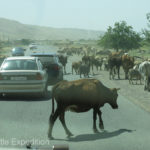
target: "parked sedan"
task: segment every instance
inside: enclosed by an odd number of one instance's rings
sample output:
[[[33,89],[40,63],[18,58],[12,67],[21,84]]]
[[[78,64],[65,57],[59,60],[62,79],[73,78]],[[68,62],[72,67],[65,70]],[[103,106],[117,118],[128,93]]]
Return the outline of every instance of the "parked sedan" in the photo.
[[[9,57],[5,59],[0,68],[0,93],[38,93],[42,95],[43,96],[45,96],[47,92],[47,85],[48,75],[46,71],[47,70],[44,70],[42,65],[39,59],[35,57],[25,56],[23,57],[20,56],[16,57]]]
[[[56,53],[35,53],[30,55],[33,56],[38,57],[43,65],[47,70],[48,76],[48,84],[51,85],[55,84],[60,81],[63,80],[63,69],[61,63],[60,64],[59,59]]]

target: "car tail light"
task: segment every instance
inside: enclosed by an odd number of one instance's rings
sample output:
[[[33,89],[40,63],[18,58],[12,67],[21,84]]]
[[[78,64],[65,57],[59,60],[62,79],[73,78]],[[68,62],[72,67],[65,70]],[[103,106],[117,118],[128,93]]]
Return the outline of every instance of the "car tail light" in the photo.
[[[42,80],[43,79],[41,74],[39,73],[37,73],[36,76],[36,80]]]
[[[54,70],[59,70],[59,66],[57,65],[55,65],[54,68]]]

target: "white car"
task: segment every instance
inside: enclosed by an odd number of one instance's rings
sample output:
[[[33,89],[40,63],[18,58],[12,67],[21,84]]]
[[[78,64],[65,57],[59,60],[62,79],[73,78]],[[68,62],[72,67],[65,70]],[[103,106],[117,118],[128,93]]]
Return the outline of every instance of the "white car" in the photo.
[[[4,60],[0,68],[0,94],[7,93],[37,93],[43,96],[45,96],[47,92],[47,86],[48,75],[46,71],[46,70],[43,69],[43,66],[40,61],[37,57],[25,56],[19,56],[17,57],[9,57]]]

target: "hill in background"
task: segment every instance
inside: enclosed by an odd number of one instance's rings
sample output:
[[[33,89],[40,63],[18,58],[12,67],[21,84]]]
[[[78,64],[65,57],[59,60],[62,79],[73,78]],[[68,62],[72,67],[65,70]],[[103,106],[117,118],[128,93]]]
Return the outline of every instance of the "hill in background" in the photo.
[[[99,36],[103,35],[104,33],[103,31],[87,30],[82,29],[66,28],[59,28],[45,27],[41,26],[29,25],[23,24],[17,21],[7,19],[3,18],[0,18],[0,39],[2,40],[11,39],[9,40],[20,39],[24,39],[22,38],[37,40],[59,40],[63,40],[68,39],[73,40],[86,39],[90,39],[95,40],[99,38]]]

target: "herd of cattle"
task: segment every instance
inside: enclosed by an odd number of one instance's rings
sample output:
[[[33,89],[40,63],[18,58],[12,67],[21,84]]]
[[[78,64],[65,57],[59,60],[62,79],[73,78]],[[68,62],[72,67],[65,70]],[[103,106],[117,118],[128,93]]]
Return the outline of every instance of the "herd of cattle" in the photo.
[[[99,118],[99,127],[102,131],[104,128],[102,117],[102,113],[100,109],[106,102],[114,109],[118,109],[117,98],[118,96],[117,91],[120,89],[114,88],[109,88],[102,84],[100,80],[90,78],[76,80],[70,81],[64,80],[59,82],[52,87],[52,110],[51,114],[49,118],[49,126],[48,135],[49,139],[53,139],[52,132],[55,122],[58,117],[68,137],[73,135],[66,125],[65,118],[65,112],[68,111],[77,112],[75,113],[86,112],[93,108],[93,130],[95,133],[99,132],[96,125],[97,115]],[[76,74],[80,75],[80,79],[82,74],[86,77],[88,77],[91,70],[94,75],[93,67],[95,66],[97,70],[102,70],[102,65],[104,65],[104,69],[109,71],[109,79],[115,79],[116,71],[118,75],[118,79],[120,79],[120,69],[121,65],[125,74],[125,79],[129,79],[129,83],[132,83],[132,79],[140,80],[140,84],[143,77],[145,84],[144,89],[150,91],[150,62],[148,61],[139,62],[135,61],[135,58],[130,56],[126,53],[119,51],[121,52],[109,53],[108,57],[90,56],[84,53],[83,54],[81,60],[76,62],[72,62],[72,75],[75,71]],[[65,67],[67,63],[67,56],[61,55],[65,53],[73,55],[74,51],[69,51],[69,53],[62,51],[64,52],[59,51],[61,54],[59,54],[59,59],[64,67],[64,73],[66,73]],[[54,99],[57,104],[56,110],[54,106]],[[78,53],[75,50],[75,54],[80,55],[80,53]]]
[[[84,74],[84,77],[89,77],[90,70],[94,75],[94,67],[98,70],[102,70],[102,66],[104,66],[104,70],[110,71],[109,72],[109,79],[115,79],[115,75],[117,74],[119,80],[120,78],[120,67],[122,67],[124,71],[125,75],[125,79],[128,79],[130,84],[133,84],[133,80],[135,80],[137,85],[137,81],[139,80],[141,85],[142,83],[141,81],[143,78],[144,82],[144,90],[146,90],[150,91],[150,61],[141,59],[140,60],[136,60],[136,57],[133,57],[128,54],[129,53],[124,53],[123,51],[115,52],[110,52],[108,56],[107,54],[105,57],[98,54],[96,56],[95,48],[92,52],[93,49],[90,49],[91,51],[89,51],[89,48],[88,48],[86,52],[82,49],[84,48],[72,48],[68,50],[68,49],[59,50],[58,52],[60,53],[61,61],[60,61],[63,65],[65,67],[67,63],[67,56],[74,55],[74,54],[81,55],[81,60],[79,61],[72,62],[72,74],[74,74],[74,72],[79,75],[80,75],[80,79]],[[65,53],[68,55],[66,56],[62,55],[63,52],[63,54]],[[66,70],[64,67],[64,71],[66,74]],[[90,53],[93,52],[93,53],[93,55]]]

